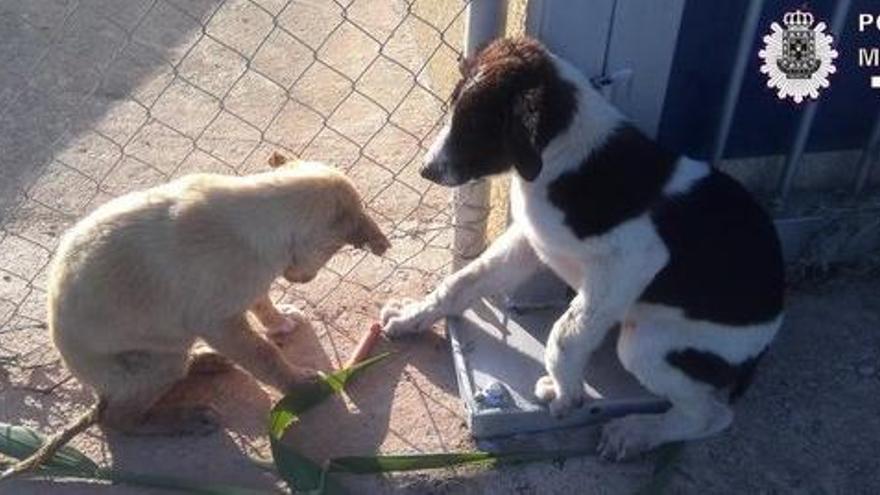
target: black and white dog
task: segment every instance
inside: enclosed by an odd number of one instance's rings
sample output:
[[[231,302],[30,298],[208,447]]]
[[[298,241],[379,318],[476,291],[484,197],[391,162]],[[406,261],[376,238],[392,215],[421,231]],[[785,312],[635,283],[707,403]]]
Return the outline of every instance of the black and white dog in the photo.
[[[480,296],[511,290],[545,264],[577,292],[568,309],[554,324],[544,354],[547,375],[536,381],[535,395],[560,417],[584,402],[583,372],[590,356],[616,322],[622,324],[617,350],[621,363],[649,390],[668,399],[673,407],[663,414],[634,415],[612,421],[604,427],[599,449],[604,458],[622,459],[667,442],[701,438],[724,430],[734,417],[728,402],[744,391],[756,363],[779,329],[783,311],[784,271],[779,243],[769,217],[737,182],[709,165],[667,152],[640,133],[606,102],[577,70],[531,39],[497,40],[463,65],[463,77],[454,93],[452,119],[428,151],[422,176],[449,187],[514,168],[511,192],[513,224],[481,257],[451,276],[422,301],[389,301],[383,309],[384,330],[392,336],[425,330],[443,316],[460,314]]]

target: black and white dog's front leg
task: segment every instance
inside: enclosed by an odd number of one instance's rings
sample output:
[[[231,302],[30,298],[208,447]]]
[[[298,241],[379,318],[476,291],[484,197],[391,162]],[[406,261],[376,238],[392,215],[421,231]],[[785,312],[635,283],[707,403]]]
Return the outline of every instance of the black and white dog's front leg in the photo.
[[[551,414],[559,418],[569,413],[572,408],[582,406],[585,397],[584,372],[590,356],[599,346],[612,326],[623,319],[625,314],[648,284],[656,270],[638,270],[645,267],[636,267],[622,256],[603,256],[587,266],[583,282],[567,310],[554,324],[545,348],[545,368],[548,374],[538,380],[535,387],[535,396],[543,402],[548,402]]]
[[[541,266],[541,262],[515,222],[479,257],[457,272],[444,279],[438,287],[421,301],[409,300],[392,300],[386,303],[381,312],[381,319],[385,333],[392,337],[404,334],[425,331],[441,318],[460,314],[481,297],[498,293],[504,290],[512,290],[523,282]]]

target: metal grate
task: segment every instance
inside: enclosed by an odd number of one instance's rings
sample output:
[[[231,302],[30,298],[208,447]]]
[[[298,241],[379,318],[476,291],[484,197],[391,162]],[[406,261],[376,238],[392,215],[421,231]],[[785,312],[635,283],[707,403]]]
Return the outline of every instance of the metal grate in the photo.
[[[764,0],[750,0],[742,27],[732,75],[728,86],[723,108],[716,135],[712,161],[714,165],[719,165],[722,159],[733,122],[748,62],[753,55],[752,44],[756,36],[762,10],[765,5]],[[777,210],[783,210],[792,191],[794,181],[801,168],[805,151],[821,101],[806,101],[804,110],[798,122],[794,138],[789,149],[778,180],[773,201]],[[852,183],[852,191],[856,196],[864,191],[873,165],[880,149],[880,114],[858,160],[857,171]],[[830,24],[830,32],[841,33],[852,3],[851,0],[839,0],[835,5]]]

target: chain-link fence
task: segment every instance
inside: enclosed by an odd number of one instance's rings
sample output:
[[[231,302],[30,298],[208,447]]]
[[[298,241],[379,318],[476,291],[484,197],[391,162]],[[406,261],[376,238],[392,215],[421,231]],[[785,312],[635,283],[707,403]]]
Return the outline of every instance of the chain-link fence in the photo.
[[[298,304],[317,322],[319,332],[339,332],[349,342],[376,316],[379,303],[395,294],[417,294],[429,289],[450,265],[452,238],[449,192],[418,177],[421,155],[442,123],[448,96],[456,79],[467,5],[464,0],[214,0],[0,1],[0,27],[8,36],[0,55],[0,151],[0,369],[13,370],[17,385],[53,388],[66,376],[60,366],[50,374],[40,368],[58,363],[45,329],[46,268],[61,234],[87,212],[111,198],[194,172],[245,174],[269,169],[265,161],[274,150],[290,157],[324,161],[342,169],[356,182],[370,211],[393,242],[393,248],[381,259],[350,248],[336,256],[315,281],[299,287],[278,282],[272,293],[277,300]]]

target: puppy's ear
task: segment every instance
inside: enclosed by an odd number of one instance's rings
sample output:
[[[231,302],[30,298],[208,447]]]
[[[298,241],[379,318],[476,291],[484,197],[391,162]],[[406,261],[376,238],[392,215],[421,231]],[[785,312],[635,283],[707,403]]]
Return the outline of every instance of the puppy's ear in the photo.
[[[359,248],[367,246],[372,253],[376,255],[381,255],[385,253],[390,246],[390,242],[382,232],[373,219],[369,217],[366,213],[362,213],[352,235],[351,244]]]
[[[508,153],[521,177],[527,181],[533,181],[539,174],[542,168],[542,159],[536,141],[539,115],[538,110],[542,92],[542,88],[533,88],[522,93],[514,98],[511,115],[507,124],[507,133],[506,140],[508,148]]]

